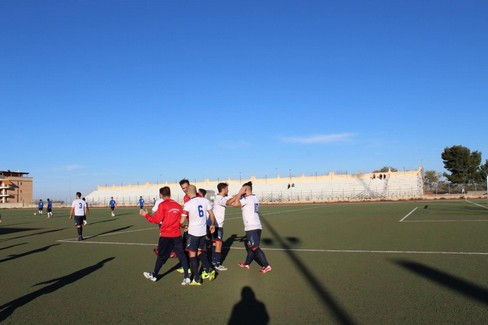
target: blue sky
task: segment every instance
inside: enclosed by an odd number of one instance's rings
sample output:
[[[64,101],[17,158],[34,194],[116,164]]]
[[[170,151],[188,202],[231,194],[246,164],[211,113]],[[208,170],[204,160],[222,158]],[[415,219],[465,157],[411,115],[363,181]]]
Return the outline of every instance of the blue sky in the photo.
[[[440,155],[446,146],[463,145],[483,153],[483,161],[488,158],[486,135],[488,99],[488,1],[23,1],[0,1],[0,106],[4,134],[9,141],[3,143],[0,169],[28,171],[34,179],[34,198],[67,198],[71,192],[80,191],[88,194],[99,185],[175,181],[185,177],[191,180],[263,177],[324,173],[331,171],[366,172],[386,166],[414,169],[421,165],[428,170],[444,171]]]

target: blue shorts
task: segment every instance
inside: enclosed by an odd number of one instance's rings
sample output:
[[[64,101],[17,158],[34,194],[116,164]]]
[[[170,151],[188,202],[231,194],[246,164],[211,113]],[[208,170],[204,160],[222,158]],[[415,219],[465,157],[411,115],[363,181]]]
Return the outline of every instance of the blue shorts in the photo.
[[[223,227],[215,227],[215,230],[211,237],[213,242],[218,241],[222,241],[223,239]]]
[[[197,252],[198,250],[202,251],[206,251],[206,243],[205,236],[194,236],[190,234],[188,234],[186,242],[186,246],[185,250],[191,252]]]
[[[83,221],[85,217],[86,216],[76,216],[74,217],[75,223],[75,225],[79,226],[83,225]]]
[[[254,230],[246,231],[246,235],[247,241],[246,243],[249,248],[253,250],[254,250],[260,247],[260,239],[262,230],[261,229],[258,229]]]

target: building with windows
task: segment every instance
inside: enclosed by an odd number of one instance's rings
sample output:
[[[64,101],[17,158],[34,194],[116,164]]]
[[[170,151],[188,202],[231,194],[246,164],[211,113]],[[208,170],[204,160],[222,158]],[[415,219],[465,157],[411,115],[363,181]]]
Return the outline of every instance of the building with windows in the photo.
[[[0,205],[25,206],[31,204],[33,201],[33,177],[26,177],[30,173],[24,172],[6,170],[8,171],[0,171]]]

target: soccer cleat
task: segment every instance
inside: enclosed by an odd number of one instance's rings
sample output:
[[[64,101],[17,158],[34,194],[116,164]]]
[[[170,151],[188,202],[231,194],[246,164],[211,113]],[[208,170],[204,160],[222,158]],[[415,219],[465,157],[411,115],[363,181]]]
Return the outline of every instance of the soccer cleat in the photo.
[[[150,281],[155,282],[157,281],[157,277],[151,272],[143,272],[144,277],[145,277],[150,280]]]
[[[184,273],[184,269],[185,268],[181,267],[176,270],[176,271],[181,274],[182,274]],[[188,268],[188,273],[190,274],[192,273],[190,268],[189,270]]]
[[[204,279],[204,280],[209,278],[210,276],[209,272],[208,274],[204,269],[201,274],[201,278]]]
[[[242,268],[247,269],[251,268],[250,267],[249,265],[242,263],[237,264]]]
[[[77,237],[79,238],[76,240],[80,241],[83,241],[84,240],[82,236],[81,235]]]
[[[219,266],[215,266],[215,270],[220,271],[225,271],[229,269],[227,268],[226,267],[222,265],[217,265]]]
[[[272,270],[271,266],[269,265],[267,266],[262,268],[259,272],[263,274],[268,272]]]
[[[190,278],[184,278],[183,282],[180,284],[183,286],[189,285],[191,281]]]
[[[87,225],[87,221],[85,220],[83,220],[83,225],[87,226],[85,225]]]
[[[203,285],[201,283],[201,281],[196,281],[195,279],[188,284],[191,286],[199,286]]]
[[[215,278],[216,274],[215,270],[212,270],[209,274],[208,280],[211,281],[213,281]]]

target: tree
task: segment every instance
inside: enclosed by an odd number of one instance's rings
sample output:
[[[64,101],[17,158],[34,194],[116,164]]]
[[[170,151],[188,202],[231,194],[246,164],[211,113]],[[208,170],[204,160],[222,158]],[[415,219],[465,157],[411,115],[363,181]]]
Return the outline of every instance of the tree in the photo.
[[[478,182],[482,180],[481,153],[477,151],[471,152],[469,148],[459,145],[450,147],[446,147],[441,156],[443,160],[444,166],[450,173],[445,173],[443,174],[452,184],[465,184],[474,182]]]
[[[427,189],[431,191],[435,189],[436,190],[437,190],[439,183],[441,176],[442,178],[442,173],[439,173],[434,170],[427,170],[429,171],[425,171],[424,178],[424,183]]]
[[[398,170],[396,168],[388,166],[385,166],[381,168],[381,169],[373,171],[373,173],[380,173],[387,172],[391,170],[393,172],[397,172]]]

